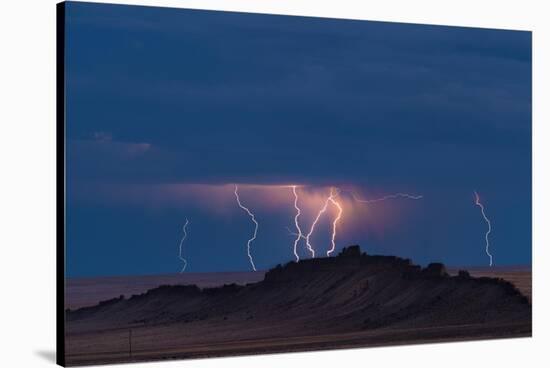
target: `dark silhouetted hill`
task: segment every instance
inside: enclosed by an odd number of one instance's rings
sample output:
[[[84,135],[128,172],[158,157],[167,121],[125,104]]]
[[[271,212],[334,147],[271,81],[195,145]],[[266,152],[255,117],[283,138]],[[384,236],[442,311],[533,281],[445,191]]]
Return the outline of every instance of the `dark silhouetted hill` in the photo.
[[[493,278],[473,278],[465,271],[449,277],[443,264],[433,263],[424,268],[413,264],[410,260],[392,256],[379,256],[362,254],[358,245],[344,248],[337,257],[311,259],[279,265],[266,273],[263,281],[243,286],[233,284],[220,287],[202,289],[193,285],[162,286],[128,298],[121,297],[102,302],[95,306],[67,312],[68,329],[75,331],[90,331],[110,328],[174,324],[204,326],[215,324],[230,331],[231,326],[243,326],[250,337],[269,335],[272,327],[272,335],[334,333],[383,328],[415,328],[478,324],[523,323],[531,325],[531,304],[510,282]],[[276,328],[284,325],[286,330]]]

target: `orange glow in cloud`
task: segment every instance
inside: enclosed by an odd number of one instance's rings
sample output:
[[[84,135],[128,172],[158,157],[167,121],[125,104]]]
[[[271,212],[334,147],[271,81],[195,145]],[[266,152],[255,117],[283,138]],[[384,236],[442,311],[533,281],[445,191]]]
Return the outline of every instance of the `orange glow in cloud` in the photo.
[[[383,237],[386,232],[394,230],[404,212],[394,210],[399,208],[395,202],[398,197],[407,200],[418,199],[422,196],[395,194],[357,197],[353,193],[362,193],[361,188],[356,188],[352,191],[348,185],[342,190],[335,187],[297,184],[260,184],[238,183],[238,193],[244,196],[247,208],[252,208],[259,213],[289,213],[288,224],[282,224],[282,230],[285,225],[293,228],[289,252],[297,262],[304,251],[313,258],[322,253],[330,257],[336,250],[338,242],[355,241],[357,236],[363,236],[367,233],[376,238]],[[103,184],[92,183],[79,186],[79,192],[71,193],[78,201],[90,201],[90,203],[123,204],[149,208],[153,210],[180,209],[190,210],[197,209],[229,219],[235,216],[235,184],[183,183],[155,184]],[[324,233],[325,220],[330,221],[327,240],[320,240]],[[305,248],[300,248],[302,239]],[[372,206],[366,205],[364,201],[368,201]],[[345,213],[345,224],[343,220]]]

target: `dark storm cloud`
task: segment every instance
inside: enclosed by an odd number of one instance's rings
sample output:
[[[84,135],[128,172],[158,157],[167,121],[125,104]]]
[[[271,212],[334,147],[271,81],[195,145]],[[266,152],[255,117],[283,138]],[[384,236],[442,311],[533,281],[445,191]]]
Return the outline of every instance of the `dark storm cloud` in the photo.
[[[98,130],[111,130],[117,139],[132,143],[146,141],[157,148],[157,155],[139,160],[140,171],[128,165],[128,180],[198,181],[227,180],[230,174],[237,181],[294,180],[325,175],[315,161],[338,167],[334,180],[347,180],[361,165],[365,150],[382,158],[393,153],[383,148],[388,144],[405,154],[430,144],[446,144],[480,148],[528,150],[530,141],[530,33],[519,32],[306,18],[189,11],[173,13],[165,9],[124,8],[115,6],[99,8],[68,20],[74,30],[69,36],[69,68],[70,114],[80,123],[68,131],[71,138],[80,138]],[[82,40],[71,44],[71,34]],[[121,181],[126,173],[123,169],[117,176]],[[454,160],[443,155],[442,160]]]
[[[106,185],[159,185],[177,183],[299,183],[315,185],[356,184],[387,191],[405,188],[439,199],[439,203],[427,206],[426,213],[439,213],[446,200],[453,212],[457,200],[456,216],[469,218],[470,194],[474,188],[491,193],[490,200],[515,206],[499,208],[505,215],[500,225],[518,226],[521,234],[530,232],[531,122],[531,32],[511,31],[234,13],[69,3],[67,15],[67,115],[69,195],[81,186]],[[509,244],[525,237],[503,234]],[[452,243],[447,250],[462,246]],[[517,254],[510,250],[509,261]]]

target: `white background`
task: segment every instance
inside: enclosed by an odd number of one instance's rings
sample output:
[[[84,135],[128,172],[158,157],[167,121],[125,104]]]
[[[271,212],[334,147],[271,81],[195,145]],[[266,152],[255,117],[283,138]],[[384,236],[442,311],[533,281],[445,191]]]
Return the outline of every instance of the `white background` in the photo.
[[[47,0],[28,1],[16,0],[0,2],[0,276],[0,367],[40,367],[53,365],[55,354],[55,1]],[[134,367],[290,367],[294,366],[327,367],[392,367],[402,365],[433,367],[488,367],[549,366],[549,321],[550,305],[548,295],[550,239],[548,229],[549,187],[549,104],[550,31],[548,26],[549,10],[545,8],[545,1],[433,0],[324,1],[318,0],[266,0],[132,1],[136,4],[362,19],[529,30],[533,31],[533,73],[534,225],[533,263],[534,275],[534,338],[526,339],[438,344],[277,355],[135,364]]]

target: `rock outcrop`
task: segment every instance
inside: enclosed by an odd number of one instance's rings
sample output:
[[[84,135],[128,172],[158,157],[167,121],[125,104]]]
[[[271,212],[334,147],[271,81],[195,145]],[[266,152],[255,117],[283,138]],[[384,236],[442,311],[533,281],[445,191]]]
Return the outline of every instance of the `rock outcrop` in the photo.
[[[246,326],[250,323],[276,326],[279,320],[297,328],[296,333],[333,333],[390,327],[414,328],[446,325],[521,322],[530,323],[531,307],[528,301],[512,284],[500,279],[470,277],[466,271],[459,272],[458,276],[450,276],[442,263],[432,263],[423,268],[399,257],[368,255],[355,245],[343,249],[337,257],[309,259],[277,266],[267,272],[263,281],[243,286],[232,284],[221,287],[201,289],[193,285],[165,285],[128,298],[115,298],[95,306],[67,312],[68,328],[81,331],[105,328],[136,326],[151,326],[170,323],[203,323],[206,319],[227,326]]]

